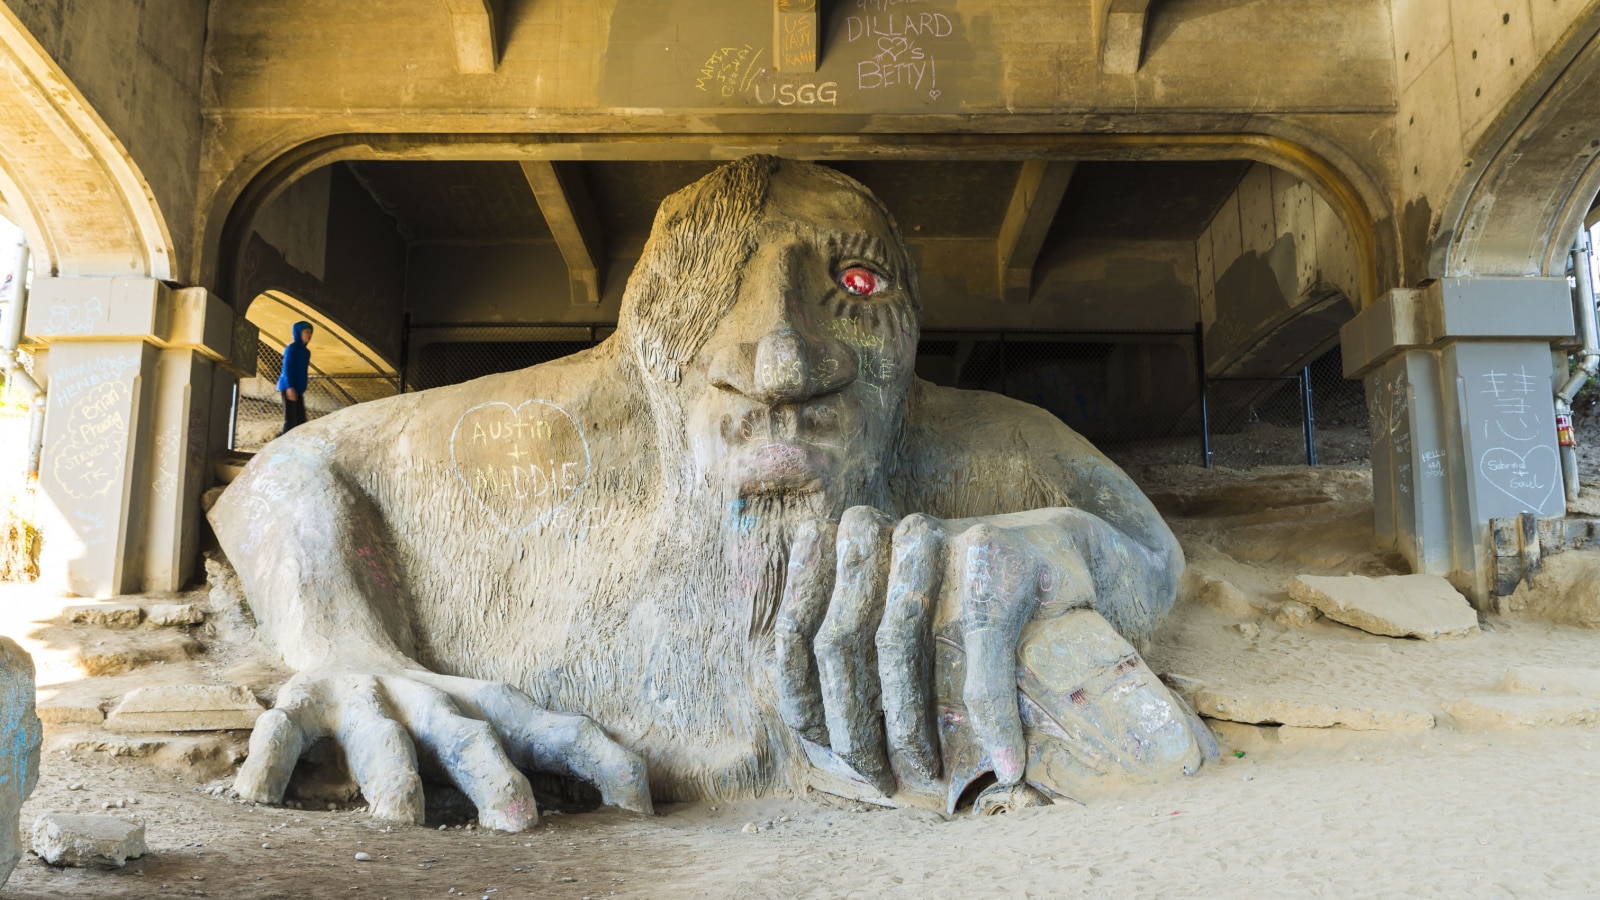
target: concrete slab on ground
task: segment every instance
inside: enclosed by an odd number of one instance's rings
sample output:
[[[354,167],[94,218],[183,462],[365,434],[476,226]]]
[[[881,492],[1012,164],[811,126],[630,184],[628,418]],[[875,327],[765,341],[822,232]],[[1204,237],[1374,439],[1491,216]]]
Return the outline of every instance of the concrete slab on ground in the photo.
[[[188,684],[143,687],[130,692],[106,718],[107,728],[123,732],[209,731],[250,729],[265,709],[247,688],[228,685]]]
[[[1297,696],[1267,687],[1238,686],[1214,687],[1181,676],[1167,678],[1168,683],[1204,717],[1246,724],[1272,724],[1308,728],[1340,727],[1361,730],[1411,730],[1432,728],[1435,723],[1434,716],[1425,709],[1402,706],[1388,707],[1340,704],[1323,697]]]
[[[1477,615],[1466,599],[1443,577],[1428,575],[1391,575],[1378,578],[1363,576],[1325,576],[1299,575],[1290,581],[1289,594],[1293,600],[1317,609],[1330,619],[1377,635],[1431,640],[1472,636],[1480,633]]]
[[[1600,699],[1577,696],[1543,696],[1519,694],[1494,695],[1490,694],[1465,698],[1447,703],[1444,707],[1458,727],[1468,730],[1525,730],[1542,728],[1580,726],[1600,724]]]

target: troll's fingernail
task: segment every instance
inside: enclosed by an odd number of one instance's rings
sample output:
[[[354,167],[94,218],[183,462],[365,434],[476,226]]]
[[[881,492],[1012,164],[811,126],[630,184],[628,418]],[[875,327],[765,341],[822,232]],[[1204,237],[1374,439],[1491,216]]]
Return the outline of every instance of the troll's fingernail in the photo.
[[[1015,784],[1020,781],[1023,774],[1024,766],[1017,752],[1012,747],[1006,747],[994,751],[993,758],[996,777],[1000,783],[1007,785]]]

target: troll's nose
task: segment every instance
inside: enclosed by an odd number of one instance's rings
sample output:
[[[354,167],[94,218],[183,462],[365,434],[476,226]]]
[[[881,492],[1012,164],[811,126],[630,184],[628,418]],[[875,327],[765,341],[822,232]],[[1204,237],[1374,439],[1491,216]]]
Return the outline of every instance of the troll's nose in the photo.
[[[853,380],[855,365],[847,350],[831,341],[816,342],[808,340],[792,327],[782,326],[769,332],[754,344],[742,343],[726,347],[718,352],[711,363],[709,374],[712,384],[723,389],[734,391],[767,405],[805,402],[814,397],[840,390]]]
[[[785,327],[770,332],[759,341],[756,348],[752,378],[755,393],[758,398],[772,404],[801,402],[812,395],[809,374],[809,349],[806,343],[794,329]]]

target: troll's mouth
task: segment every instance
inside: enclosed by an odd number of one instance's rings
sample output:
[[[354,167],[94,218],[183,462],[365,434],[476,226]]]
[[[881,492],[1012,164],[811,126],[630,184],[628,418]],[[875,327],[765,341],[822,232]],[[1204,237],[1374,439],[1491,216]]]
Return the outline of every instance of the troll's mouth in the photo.
[[[730,460],[730,470],[739,494],[745,496],[774,493],[818,491],[823,488],[830,461],[820,449],[803,442],[791,440],[768,440],[751,443],[739,449]]]

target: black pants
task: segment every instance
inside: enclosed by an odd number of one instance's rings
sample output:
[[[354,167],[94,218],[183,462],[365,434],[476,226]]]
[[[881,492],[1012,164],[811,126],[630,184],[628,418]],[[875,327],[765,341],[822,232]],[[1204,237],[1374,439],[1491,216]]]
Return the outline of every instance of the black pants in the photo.
[[[307,421],[304,395],[301,391],[299,399],[289,400],[285,391],[284,402],[285,420],[281,435]]]

